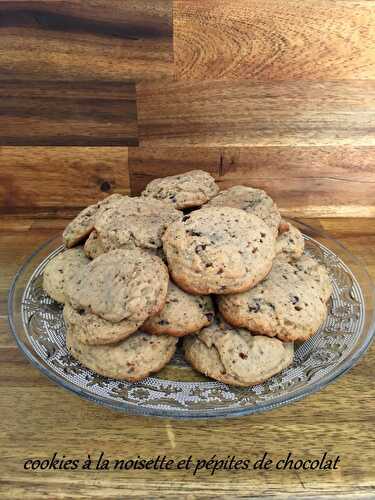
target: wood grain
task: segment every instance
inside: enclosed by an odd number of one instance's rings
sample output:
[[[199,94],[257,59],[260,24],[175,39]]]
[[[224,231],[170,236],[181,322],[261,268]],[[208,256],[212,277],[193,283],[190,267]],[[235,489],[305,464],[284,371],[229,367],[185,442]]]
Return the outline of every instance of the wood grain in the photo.
[[[59,146],[69,145],[84,146],[125,146],[138,144],[137,129],[137,115],[135,85],[130,82],[48,82],[34,81],[29,83],[17,81],[0,82],[0,145],[21,146],[33,145],[40,146],[44,145]]]
[[[177,148],[157,147],[129,148],[129,165],[131,189],[133,194],[139,194],[153,178],[166,176],[198,168],[212,173],[222,190],[237,184],[247,185],[264,189],[273,197],[284,214],[292,216],[319,217],[331,216],[335,217],[342,216],[375,217],[375,147],[263,147],[219,148],[181,147]]]
[[[375,145],[375,81],[300,82],[258,82],[241,80],[235,81],[175,82],[161,84],[150,82],[137,85],[137,96],[140,144],[146,146],[313,146],[344,145],[369,146]]]
[[[25,1],[0,1],[0,37],[1,41],[0,62],[0,80],[18,79],[26,81],[33,80],[72,80],[81,81],[92,80],[155,79],[173,76],[173,55],[172,0],[94,0],[75,0],[65,1],[53,0]]]
[[[175,5],[174,27],[175,41],[176,73],[177,79],[190,80],[221,79],[234,80],[244,78],[264,80],[312,80],[375,79],[375,2],[370,0],[250,0],[207,0],[201,3],[194,0],[176,0]]]
[[[60,208],[65,210],[74,207],[84,207],[114,192],[129,194],[128,155],[128,149],[120,147],[107,148],[101,147],[1,147],[0,151],[0,212],[8,212],[42,209],[46,210]]]
[[[372,498],[375,490],[375,479],[372,466],[375,455],[374,441],[368,438],[374,433],[373,402],[375,395],[371,369],[375,362],[374,345],[355,367],[335,383],[302,401],[267,413],[238,419],[199,421],[168,420],[128,416],[99,407],[57,387],[26,361],[15,345],[5,322],[0,320],[0,446],[3,451],[0,496],[4,498],[135,498],[260,498]],[[341,455],[341,468],[336,471],[249,471],[219,472],[212,476],[208,470],[195,476],[185,471],[51,471],[29,472],[22,469],[26,458],[49,458],[56,452],[61,456],[85,459],[88,453],[96,458],[101,450],[110,458],[166,455],[175,459],[191,456],[197,458],[226,457],[230,455],[253,458],[267,451],[279,459],[290,450],[296,456],[317,457],[326,449],[330,455]],[[37,245],[58,231],[65,222],[59,219],[43,220],[7,216],[0,221],[0,288],[4,292],[22,259]],[[375,219],[320,219],[311,222],[316,226],[328,229],[355,253],[364,257],[375,279]]]

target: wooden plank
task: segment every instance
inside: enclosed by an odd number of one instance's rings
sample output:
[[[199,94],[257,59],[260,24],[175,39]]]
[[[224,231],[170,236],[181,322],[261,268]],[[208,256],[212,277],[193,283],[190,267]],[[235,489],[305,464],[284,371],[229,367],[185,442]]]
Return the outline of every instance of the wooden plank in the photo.
[[[155,497],[156,491],[158,498],[231,498],[235,497],[294,498],[371,498],[375,488],[373,469],[374,444],[369,438],[374,432],[372,367],[375,362],[375,345],[351,371],[323,390],[297,403],[262,414],[237,419],[211,420],[209,424],[204,420],[192,421],[156,419],[125,415],[105,409],[58,388],[29,363],[18,350],[10,336],[4,315],[0,312],[0,438],[0,444],[3,454],[0,496],[6,498],[82,498]],[[27,458],[51,458],[56,451],[59,458],[97,458],[102,450],[109,459],[166,456],[177,460],[191,456],[208,460],[213,456],[225,459],[228,455],[255,460],[266,451],[279,459],[291,451],[295,457],[319,457],[325,450],[330,455],[341,455],[340,469],[334,471],[220,471],[212,476],[210,471],[202,471],[195,476],[189,471],[180,470],[160,471],[131,470],[127,471],[25,471],[22,466]],[[0,227],[0,290],[4,291],[21,260],[43,241],[51,236],[65,224],[65,220],[23,218],[17,215],[2,217]],[[353,252],[363,256],[368,264],[375,264],[375,219],[357,219],[320,219],[312,221],[313,225],[327,229]],[[375,265],[370,273],[375,279]]]
[[[274,198],[284,214],[292,216],[317,217],[346,217],[350,216],[365,217],[375,216],[375,147],[263,147],[219,148],[181,147],[177,148],[159,147],[151,147],[129,148],[129,165],[131,189],[133,194],[139,194],[152,179],[186,171],[197,168],[208,171],[215,177],[222,190],[237,184],[247,185],[264,189]]]
[[[244,78],[263,80],[327,80],[350,79],[373,79],[375,75],[375,2],[371,0],[256,0],[207,0],[201,3],[194,0],[176,0],[175,5],[174,24],[176,71],[177,78],[185,80],[224,79],[233,80]]]
[[[131,82],[35,82],[6,81],[0,83],[0,145],[40,146],[44,145],[59,146],[73,145],[80,146],[125,146],[138,144],[137,131],[137,115],[135,85]]]
[[[52,209],[59,208],[67,210],[73,207],[84,207],[114,192],[129,194],[128,149],[121,147],[106,148],[105,147],[3,147],[0,150],[0,211],[9,213],[18,210]]]
[[[140,142],[144,146],[312,146],[347,145],[368,146],[375,145],[375,81],[289,82],[259,82],[242,80],[230,81],[175,82],[160,84],[154,81],[137,85],[137,96]]]
[[[0,80],[18,79],[26,81],[35,80],[92,80],[155,79],[173,76],[173,51],[172,0],[94,0],[72,0],[68,2],[59,0],[17,1],[0,1],[0,37],[1,41],[0,64]]]

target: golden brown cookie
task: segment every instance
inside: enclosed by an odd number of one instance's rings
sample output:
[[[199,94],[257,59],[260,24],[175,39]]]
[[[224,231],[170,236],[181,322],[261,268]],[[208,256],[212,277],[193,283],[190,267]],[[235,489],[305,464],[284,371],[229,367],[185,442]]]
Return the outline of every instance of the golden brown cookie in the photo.
[[[111,251],[100,256],[93,260],[65,284],[65,291],[71,305],[76,309],[83,309],[111,322],[119,322],[126,319],[130,321],[144,321],[150,316],[159,312],[164,307],[167,292],[169,277],[167,268],[160,258],[138,249],[130,250],[123,249]]]
[[[170,280],[165,304],[160,313],[151,317],[143,324],[142,329],[147,332],[154,334],[166,334],[180,337],[197,332],[211,323],[214,317],[214,309],[212,299],[208,296],[191,295],[181,289]]]
[[[77,247],[77,248],[66,250],[60,253],[48,262],[44,270],[43,277],[43,288],[50,297],[60,303],[65,303],[65,284],[67,277],[70,273],[75,273],[82,267],[88,264],[89,262],[83,251],[82,247]]]
[[[234,328],[222,321],[215,321],[211,326],[204,328],[199,334],[184,338],[184,348],[185,358],[196,370],[213,379],[236,386],[252,386],[263,382],[292,364],[294,353],[293,343],[284,343],[277,339],[254,334],[244,329]]]
[[[84,309],[76,310],[67,302],[64,307],[63,313],[65,324],[74,328],[76,336],[79,342],[90,345],[99,345],[116,343],[126,338],[137,330],[141,326],[142,321],[125,320],[115,323],[106,320],[94,314],[85,311]]]
[[[63,232],[63,240],[66,247],[70,248],[76,245],[89,236],[89,235],[94,228],[95,219],[100,209],[104,210],[117,203],[122,197],[120,194],[114,194],[93,205],[87,207],[78,214],[68,225]]]
[[[143,197],[149,197],[161,200],[165,200],[178,209],[182,209],[201,206],[218,193],[219,189],[215,182],[214,178],[207,172],[200,170],[194,170],[187,172],[162,178],[155,179],[148,184],[142,194]]]
[[[268,226],[256,216],[236,208],[224,207],[204,207],[169,225],[163,237],[163,244],[164,252],[167,258],[169,269],[174,281],[187,292],[198,294],[224,294],[242,291],[254,286],[266,276],[270,270],[275,253],[275,236]]]
[[[327,308],[322,296],[322,286],[307,269],[306,273],[297,267],[297,263],[289,263],[283,260],[275,259],[272,269],[266,279],[250,290],[237,294],[232,294],[218,297],[218,305],[220,312],[226,321],[232,325],[238,327],[246,328],[251,331],[277,338],[284,341],[302,341],[308,339],[317,331],[327,315]]]
[[[249,213],[256,215],[266,223],[277,236],[278,229],[281,219],[280,213],[274,201],[263,190],[239,185],[220,192],[218,195],[211,199],[207,206],[216,206],[221,207],[225,206],[242,209]]]
[[[105,345],[88,345],[80,342],[77,337],[74,327],[68,325],[66,336],[66,346],[71,355],[75,358],[83,365],[95,372],[103,376],[131,382],[136,382],[146,378],[152,373],[160,371],[170,360],[173,356],[176,348],[177,338],[165,335],[161,336],[152,335],[139,331],[133,334],[129,337],[115,344]]]

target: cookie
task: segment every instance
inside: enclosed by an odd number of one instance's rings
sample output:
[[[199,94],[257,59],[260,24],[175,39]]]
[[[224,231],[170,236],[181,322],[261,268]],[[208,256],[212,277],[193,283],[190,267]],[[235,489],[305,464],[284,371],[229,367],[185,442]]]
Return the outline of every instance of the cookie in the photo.
[[[66,250],[60,253],[48,262],[44,270],[43,277],[43,288],[50,297],[60,303],[65,303],[65,282],[69,273],[74,273],[89,262],[83,251],[82,247],[77,247],[77,248]]]
[[[67,226],[63,232],[63,240],[64,244],[68,249],[83,241],[91,232],[94,228],[95,218],[101,208],[105,209],[117,203],[122,197],[120,194],[114,194],[93,205],[87,207],[78,214]]]
[[[143,197],[149,197],[161,200],[165,200],[174,205],[178,209],[182,209],[194,207],[199,207],[205,203],[218,193],[219,189],[215,182],[214,178],[207,172],[200,170],[193,170],[191,171],[167,177],[155,179],[148,184],[142,194]]]
[[[210,324],[214,317],[214,310],[211,298],[207,296],[191,295],[182,290],[170,280],[165,305],[159,314],[151,317],[143,324],[142,329],[146,332],[154,334],[166,334],[181,337],[198,331]]]
[[[247,292],[218,297],[218,307],[225,320],[233,326],[246,328],[249,330],[285,341],[303,341],[309,338],[319,329],[327,314],[327,308],[322,298],[322,287],[309,272],[301,271],[296,265],[276,258],[271,271],[265,280]]]
[[[255,285],[267,275],[271,268],[273,259],[275,255],[275,236],[267,225],[256,216],[235,208],[225,207],[204,207],[185,216],[179,221],[172,223],[167,229],[163,237],[163,246],[173,280],[185,291],[195,294],[223,294],[244,291]]]
[[[235,386],[252,386],[263,382],[292,364],[294,353],[293,342],[282,342],[277,339],[254,334],[244,329],[234,328],[224,322],[216,321],[210,326],[205,328],[196,335],[185,338],[183,343],[185,357],[194,369],[216,380]]]
[[[97,373],[103,376],[134,382],[147,378],[150,374],[160,371],[170,360],[173,356],[176,348],[177,339],[171,336],[155,336],[139,331],[119,343],[108,345],[88,345],[80,342],[77,337],[75,327],[68,326],[66,336],[66,345],[69,352],[75,358],[83,365]]]
[[[85,242],[84,247],[84,251],[87,257],[91,259],[93,259],[104,253],[105,253],[105,251],[100,239],[96,230],[94,229],[90,234],[86,241]]]
[[[83,309],[77,311],[67,302],[64,307],[63,313],[65,324],[73,328],[79,342],[90,345],[98,345],[116,343],[126,338],[137,330],[141,326],[142,321],[125,320],[115,323],[105,320],[94,314],[85,312]]]
[[[269,197],[266,192],[262,190],[244,186],[235,186],[226,190],[222,191],[209,202],[207,206],[214,206],[223,207],[223,206],[236,208],[244,210],[249,213],[256,215],[266,223],[277,236],[279,225],[281,221],[281,217],[278,209],[272,198]]]
[[[311,256],[304,255],[294,263],[294,267],[299,272],[301,276],[308,276],[313,279],[317,286],[319,290],[321,300],[326,303],[330,298],[332,294],[333,290],[332,283],[330,279],[327,271],[325,267],[316,260],[310,257]]]
[[[71,305],[76,309],[82,309],[97,315],[104,319],[114,322],[119,322],[123,320],[144,322],[148,317],[159,312],[164,307],[167,292],[169,277],[167,268],[160,258],[149,254],[139,249],[129,250],[122,249],[111,251],[100,256],[93,260],[67,281],[65,285],[65,291]]]
[[[96,216],[95,226],[100,238],[103,248],[107,251],[119,248],[133,248],[137,247],[151,249],[156,249],[162,246],[161,238],[167,226],[171,223],[181,218],[184,215],[164,201],[145,198],[132,198],[126,196],[119,202],[109,210],[103,211]]]
[[[303,255],[305,244],[304,239],[301,232],[294,226],[283,220],[279,228],[279,235],[276,241],[276,254],[279,259],[284,259],[288,261],[297,259]]]

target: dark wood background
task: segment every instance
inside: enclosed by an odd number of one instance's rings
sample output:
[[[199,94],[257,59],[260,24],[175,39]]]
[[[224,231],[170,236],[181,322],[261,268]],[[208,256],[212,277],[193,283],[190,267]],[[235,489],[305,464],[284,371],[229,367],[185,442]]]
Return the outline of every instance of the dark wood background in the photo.
[[[35,248],[59,232],[79,209],[113,192],[138,194],[150,179],[200,167],[212,173],[222,188],[241,183],[264,188],[274,197],[284,214],[297,216],[336,237],[365,262],[375,280],[375,0],[0,0],[0,451],[0,498],[36,498],[200,498],[375,498],[374,399],[373,371],[375,354],[373,347],[357,366],[336,383],[302,401],[268,413],[240,419],[209,421],[179,421],[126,416],[95,405],[58,388],[27,362],[11,337],[7,321],[7,292],[18,267]],[[298,457],[315,458],[324,451],[342,456],[342,467],[336,471],[235,471],[211,476],[208,471],[196,477],[182,471],[125,471],[121,474],[99,471],[44,471],[32,473],[22,470],[25,458],[50,458],[56,450],[61,455],[80,458],[103,451],[112,458],[167,455],[173,458],[225,456],[261,456],[266,451],[280,457],[290,450]]]
[[[311,217],[336,216],[372,217],[375,213],[375,0],[190,0],[54,0],[20,1],[0,1],[0,209],[2,213],[42,210],[46,213],[82,207],[107,193],[115,191],[139,193],[149,179],[193,168],[203,168],[212,172],[223,188],[239,182],[269,190],[286,214]]]

